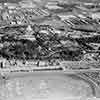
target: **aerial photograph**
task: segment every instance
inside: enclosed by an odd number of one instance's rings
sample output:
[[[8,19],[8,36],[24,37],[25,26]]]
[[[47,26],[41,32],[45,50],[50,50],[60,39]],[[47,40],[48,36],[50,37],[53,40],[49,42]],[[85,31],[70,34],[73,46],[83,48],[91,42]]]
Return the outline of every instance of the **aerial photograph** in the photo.
[[[100,0],[0,0],[0,100],[100,100]]]

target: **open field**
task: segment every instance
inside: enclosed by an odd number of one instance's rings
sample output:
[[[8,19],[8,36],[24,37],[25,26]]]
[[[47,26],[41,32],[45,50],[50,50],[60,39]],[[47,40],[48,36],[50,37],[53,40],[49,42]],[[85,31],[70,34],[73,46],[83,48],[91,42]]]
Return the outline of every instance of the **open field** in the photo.
[[[79,78],[75,75],[71,75],[60,73],[55,73],[57,72],[52,73],[48,72],[49,73],[41,72],[43,73],[36,72],[38,73],[32,73],[22,74],[20,73],[17,77],[16,74],[12,74],[10,78],[7,80],[1,80],[0,83],[0,95],[1,100],[30,100],[28,99],[32,100],[32,99],[36,100],[40,100],[41,97],[44,100],[77,100],[81,100],[83,98],[91,97],[95,96],[95,92],[93,88],[90,83],[92,82],[89,82],[89,83]]]

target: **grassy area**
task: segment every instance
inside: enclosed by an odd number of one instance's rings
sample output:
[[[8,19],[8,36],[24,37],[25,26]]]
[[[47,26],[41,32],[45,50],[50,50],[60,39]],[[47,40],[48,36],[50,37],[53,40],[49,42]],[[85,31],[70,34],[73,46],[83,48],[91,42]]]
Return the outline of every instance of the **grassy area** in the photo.
[[[92,90],[89,84],[84,81],[79,79],[75,76],[72,77],[72,76],[60,74],[54,73],[51,74],[45,73],[40,74],[42,73],[34,74],[33,72],[33,75],[26,76],[26,78],[23,74],[22,77],[11,78],[3,83],[4,82],[0,82],[0,94],[1,94],[0,98],[3,100],[5,100],[5,98],[7,98],[6,100],[37,100],[37,99],[40,100],[40,98],[43,98],[43,100],[64,100],[64,99],[68,100],[70,98],[74,98],[74,99],[82,96],[83,97],[89,97],[93,96],[92,94]],[[5,94],[4,95],[4,96],[1,95]]]

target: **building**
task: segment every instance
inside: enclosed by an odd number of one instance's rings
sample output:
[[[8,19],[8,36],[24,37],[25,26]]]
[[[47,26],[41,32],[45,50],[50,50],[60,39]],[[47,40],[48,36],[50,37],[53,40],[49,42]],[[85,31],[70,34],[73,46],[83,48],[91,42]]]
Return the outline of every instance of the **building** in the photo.
[[[3,6],[1,2],[0,5],[0,9],[3,9]]]
[[[0,68],[2,68],[6,67],[6,59],[5,59],[1,57],[0,60]]]
[[[100,12],[95,12],[97,13],[91,13],[91,17],[94,19],[100,19]]]
[[[7,7],[9,8],[7,9],[16,9],[16,7],[20,6],[16,3],[4,3],[4,6]]]
[[[25,1],[18,2],[20,3],[18,4],[22,7],[20,8],[35,8],[36,6],[37,5],[32,2],[27,0]]]
[[[9,19],[9,15],[8,11],[4,11],[3,10],[2,15],[3,20],[8,20]]]
[[[51,1],[47,2],[47,4],[45,6],[46,8],[51,9],[62,9],[62,7],[57,6],[58,2],[59,1]]]

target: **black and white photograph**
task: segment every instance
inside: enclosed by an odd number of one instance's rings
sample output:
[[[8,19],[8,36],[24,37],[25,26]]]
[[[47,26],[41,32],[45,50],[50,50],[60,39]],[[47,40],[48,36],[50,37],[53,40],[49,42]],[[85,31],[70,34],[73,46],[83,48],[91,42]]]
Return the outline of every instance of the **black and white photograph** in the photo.
[[[100,0],[0,0],[0,100],[100,100]]]

